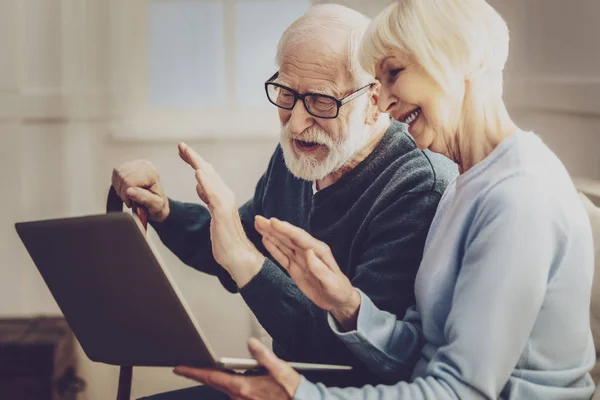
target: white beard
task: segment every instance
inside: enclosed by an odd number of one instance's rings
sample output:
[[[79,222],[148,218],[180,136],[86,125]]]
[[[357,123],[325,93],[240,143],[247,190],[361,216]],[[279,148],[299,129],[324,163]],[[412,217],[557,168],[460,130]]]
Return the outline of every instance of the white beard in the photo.
[[[290,172],[296,177],[309,181],[320,180],[344,166],[358,152],[364,148],[370,137],[370,127],[364,123],[364,113],[354,112],[351,116],[348,129],[345,136],[338,141],[334,141],[326,131],[316,124],[311,126],[299,135],[292,134],[289,129],[289,124],[282,126],[280,141],[286,165]],[[293,139],[317,143],[326,146],[329,151],[325,160],[319,160],[309,155],[296,155],[293,149]]]

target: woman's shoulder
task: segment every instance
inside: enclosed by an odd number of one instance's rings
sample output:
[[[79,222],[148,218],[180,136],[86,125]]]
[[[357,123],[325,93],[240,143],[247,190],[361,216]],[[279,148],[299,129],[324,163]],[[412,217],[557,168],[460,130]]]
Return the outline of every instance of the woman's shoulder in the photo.
[[[539,170],[524,168],[520,170],[515,170],[492,183],[482,192],[478,202],[478,214],[482,216],[489,216],[500,217],[507,221],[514,221],[520,224],[526,223],[539,225],[540,229],[551,229],[566,235],[571,235],[576,231],[589,230],[589,222],[584,207],[568,174],[560,174],[555,171],[549,170],[542,174]]]

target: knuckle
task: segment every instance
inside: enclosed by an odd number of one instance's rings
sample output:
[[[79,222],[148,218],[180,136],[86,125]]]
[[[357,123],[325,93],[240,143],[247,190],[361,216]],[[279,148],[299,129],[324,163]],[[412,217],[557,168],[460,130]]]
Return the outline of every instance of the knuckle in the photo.
[[[113,174],[112,174],[114,182],[115,181],[122,181],[122,180],[124,176],[124,170],[121,168],[114,168],[113,170]]]
[[[135,185],[134,182],[134,181],[131,177],[121,178],[122,185],[122,189],[125,190]]]
[[[157,173],[158,175],[158,171],[154,164],[147,160],[142,160],[141,163],[141,167],[142,167],[146,170],[156,175]]]

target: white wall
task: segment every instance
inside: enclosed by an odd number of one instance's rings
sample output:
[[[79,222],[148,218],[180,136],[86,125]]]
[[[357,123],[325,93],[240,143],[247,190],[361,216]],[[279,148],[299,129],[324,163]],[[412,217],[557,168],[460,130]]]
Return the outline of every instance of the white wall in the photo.
[[[113,167],[127,160],[145,158],[153,161],[161,171],[165,189],[169,195],[182,200],[197,201],[193,174],[177,156],[175,137],[170,141],[131,142],[114,140],[110,134],[112,122],[109,116],[108,69],[110,50],[107,45],[108,7],[102,0],[2,0],[0,4],[0,176],[2,184],[3,206],[0,210],[0,316],[28,316],[60,313],[57,306],[15,233],[13,225],[17,221],[104,212],[104,204]],[[162,255],[218,354],[237,357],[247,357],[246,339],[257,333],[246,306],[239,296],[227,293],[214,278],[203,275],[185,266],[163,247],[159,246]],[[253,193],[255,183],[265,168],[275,144],[274,138],[250,141],[188,141],[208,160],[214,164],[242,202]],[[89,385],[81,400],[102,400],[114,397],[117,386],[118,368],[90,362],[79,348],[80,373]],[[132,398],[191,385],[189,381],[174,376],[169,369],[135,368]]]
[[[491,0],[491,4],[504,16],[511,32],[511,48],[506,77],[506,99],[517,122],[524,128],[536,131],[560,157],[574,177],[600,179],[600,81],[600,26],[597,22],[600,15],[600,2],[593,0],[578,0],[567,3],[560,0]]]
[[[107,67],[111,52],[106,33],[109,10],[104,0],[2,0],[0,4],[0,176],[2,200],[0,211],[0,316],[57,313],[58,309],[14,232],[14,221],[102,212],[112,168],[126,160],[145,158],[153,161],[162,173],[164,185],[169,195],[184,200],[195,200],[193,177],[174,151],[178,139],[157,141],[119,141],[110,136],[110,98]],[[598,112],[600,72],[600,28],[591,21],[600,14],[599,3],[594,0],[574,0],[565,8],[563,0],[492,0],[508,21],[512,34],[512,53],[507,75],[507,96],[516,119],[523,127],[537,131],[557,153],[574,175],[600,179],[600,116]],[[165,250],[160,251],[218,351],[234,356],[245,356],[245,339],[255,333],[247,308],[239,297],[227,294],[215,281],[184,266]],[[241,201],[249,197],[275,145],[275,138],[246,140],[195,140],[188,142],[216,166]],[[114,397],[118,372],[117,368],[91,363],[80,353],[81,372],[90,385],[82,399],[97,400]],[[134,397],[189,385],[165,369],[136,368],[134,372]],[[345,0],[347,4],[372,16],[389,1],[365,1]]]

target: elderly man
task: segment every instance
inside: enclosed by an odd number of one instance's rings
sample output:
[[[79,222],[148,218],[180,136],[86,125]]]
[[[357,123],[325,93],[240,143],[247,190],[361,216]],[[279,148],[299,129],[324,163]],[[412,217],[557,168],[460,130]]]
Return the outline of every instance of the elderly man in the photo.
[[[268,257],[255,224],[255,216],[275,217],[304,229],[327,244],[347,278],[371,298],[378,307],[402,317],[415,300],[413,286],[429,227],[442,193],[456,174],[456,166],[445,158],[418,149],[407,132],[407,125],[391,121],[388,115],[380,114],[377,107],[379,83],[360,69],[355,51],[370,20],[355,11],[336,5],[321,5],[312,8],[286,30],[278,46],[277,59],[280,70],[265,83],[268,98],[278,109],[282,127],[280,142],[272,157],[267,170],[258,183],[254,197],[238,210],[231,192],[212,167],[184,143],[179,145],[180,156],[196,170],[198,196],[208,205],[186,204],[168,199],[162,190],[158,172],[145,160],[127,163],[113,171],[113,184],[127,205],[136,202],[148,208],[152,224],[165,244],[186,264],[217,277],[228,290],[239,292],[262,325],[272,337],[275,353],[286,360],[322,363],[349,364],[355,368],[349,372],[308,374],[309,379],[340,387],[381,383],[329,330],[326,313],[305,297],[284,270]],[[206,386],[152,397],[157,399],[220,398]],[[412,366],[408,364],[406,374],[396,379],[408,378]]]

